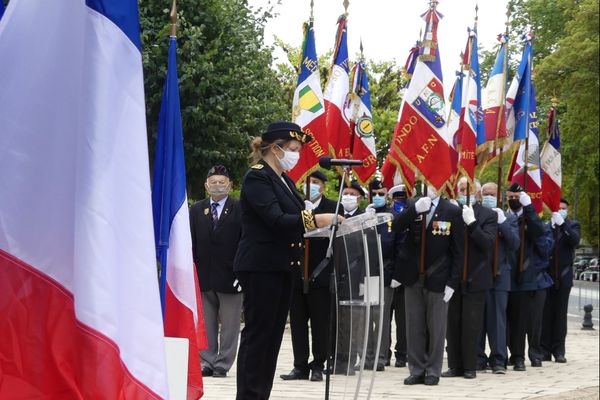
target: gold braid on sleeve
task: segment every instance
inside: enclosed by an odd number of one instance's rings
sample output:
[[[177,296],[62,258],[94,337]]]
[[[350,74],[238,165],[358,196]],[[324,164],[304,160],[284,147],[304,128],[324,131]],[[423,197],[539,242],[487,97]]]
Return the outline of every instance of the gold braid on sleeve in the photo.
[[[304,225],[305,231],[309,231],[317,228],[316,223],[312,210],[303,210],[301,213],[303,225]]]

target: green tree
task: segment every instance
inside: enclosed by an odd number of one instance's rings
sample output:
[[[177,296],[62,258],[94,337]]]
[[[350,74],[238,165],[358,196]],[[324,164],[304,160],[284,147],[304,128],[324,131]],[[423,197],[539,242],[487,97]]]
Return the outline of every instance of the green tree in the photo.
[[[244,0],[179,0],[178,4],[178,63],[180,92],[188,183],[188,192],[192,198],[198,198],[204,194],[203,184],[206,173],[210,166],[219,163],[225,164],[237,183],[248,166],[249,143],[250,137],[258,135],[270,121],[287,118],[290,110],[281,94],[281,87],[276,71],[271,68],[273,50],[263,45],[264,24],[272,16],[269,10],[251,11]],[[170,28],[168,10],[164,1],[150,0],[139,0],[142,36],[148,130],[150,146],[153,152],[156,135],[158,117],[167,61],[168,36]]]

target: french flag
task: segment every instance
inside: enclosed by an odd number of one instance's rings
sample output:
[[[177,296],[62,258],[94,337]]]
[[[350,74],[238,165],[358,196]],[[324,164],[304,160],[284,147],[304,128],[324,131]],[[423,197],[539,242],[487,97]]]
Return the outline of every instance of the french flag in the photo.
[[[186,177],[176,58],[176,36],[171,36],[169,42],[168,70],[163,94],[159,119],[152,188],[152,200],[156,249],[156,256],[160,266],[160,287],[164,318],[165,336],[187,338],[189,342],[188,351],[188,399],[199,399],[203,394],[203,386],[200,366],[199,351],[206,348],[207,344],[203,321],[199,285],[193,260],[189,216],[186,189]]]
[[[500,47],[486,86],[483,93],[482,102],[484,116],[485,132],[485,144],[483,146],[488,148],[488,152],[493,151],[494,147],[502,147],[507,134],[506,129],[506,112],[505,103],[507,79],[507,57],[508,35],[501,34],[497,37],[500,43]]]
[[[562,181],[562,171],[560,147],[560,134],[559,123],[556,108],[552,106],[549,111],[548,120],[548,140],[545,144],[541,153],[542,183],[542,195],[544,204],[553,212],[559,211],[560,206],[561,191]]]
[[[159,399],[168,397],[163,325],[155,257],[140,36],[137,0],[83,0],[61,1],[11,0],[0,23],[0,213],[0,398],[45,399]]]

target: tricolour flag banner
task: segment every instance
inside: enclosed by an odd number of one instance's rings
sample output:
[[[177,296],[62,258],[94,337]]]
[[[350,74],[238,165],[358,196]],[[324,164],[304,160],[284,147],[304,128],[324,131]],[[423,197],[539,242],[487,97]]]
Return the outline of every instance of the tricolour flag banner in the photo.
[[[529,85],[530,94],[528,97],[523,94],[517,95],[515,102],[515,110],[520,119],[515,126],[520,127],[526,127],[529,131],[523,139],[520,139],[520,144],[514,153],[508,177],[509,182],[518,182],[530,196],[536,212],[541,213],[543,208],[542,193],[542,181],[540,165],[540,148],[538,134],[538,123],[537,116],[535,87],[531,81]],[[529,102],[529,106],[525,108],[521,108],[523,105],[521,96],[526,97]]]
[[[485,131],[481,101],[481,80],[478,56],[478,50],[477,33],[476,29],[469,29],[469,36],[463,58],[463,68],[465,72],[463,83],[461,111],[461,115],[458,132],[458,141],[460,148],[458,153],[459,157],[459,163],[458,168],[461,174],[467,178],[472,187],[474,187],[475,167],[477,163],[477,159],[476,155],[478,144],[485,142]]]
[[[352,140],[353,134],[350,128],[350,117],[348,114],[350,101],[349,68],[349,64],[347,44],[347,35],[346,16],[343,15],[338,18],[338,28],[336,34],[336,40],[334,48],[332,68],[330,74],[324,93],[324,97],[326,114],[326,126],[328,134],[328,141],[330,153],[336,158],[351,158],[352,154],[350,145]]]
[[[304,37],[303,50],[299,76],[293,100],[293,121],[299,125],[306,133],[310,134],[313,138],[301,152],[299,163],[287,174],[297,183],[303,180],[318,167],[318,159],[329,154],[325,115],[325,106],[321,87],[313,24],[312,22],[304,24]]]
[[[452,173],[451,169],[449,147],[445,117],[445,109],[444,94],[439,51],[437,39],[437,27],[442,15],[436,11],[436,2],[432,2],[430,8],[423,16],[426,22],[426,29],[422,43],[419,57],[411,80],[404,98],[401,114],[394,133],[392,146],[397,153],[407,164],[410,168],[419,173],[421,178],[439,191],[445,186]]]
[[[168,399],[164,338],[154,245],[141,48],[137,0],[77,0],[66,2],[12,0],[0,23],[0,212],[0,368],[1,372],[0,398],[45,399],[102,399]]]
[[[561,191],[562,181],[562,171],[560,147],[560,133],[558,115],[555,107],[551,107],[549,111],[548,120],[548,140],[545,144],[541,153],[542,187],[543,203],[553,212],[559,211],[560,206]]]
[[[165,336],[184,338],[189,340],[188,355],[187,399],[197,399],[203,396],[203,385],[200,364],[199,351],[207,348],[207,342],[202,314],[200,291],[193,259],[186,187],[186,177],[176,58],[177,40],[175,36],[171,36],[169,42],[168,65],[159,118],[152,186],[152,199],[156,253],[161,273],[160,287],[163,310]]]
[[[373,123],[369,84],[364,61],[362,59],[354,65],[352,72],[352,93],[349,114],[351,117],[351,130],[353,133],[350,144],[351,154],[351,158],[357,160],[362,160],[363,165],[353,169],[358,181],[362,184],[367,184],[376,171],[377,165],[375,142],[375,132]]]
[[[447,133],[449,141],[449,148],[451,167],[451,175],[446,189],[452,194],[448,197],[454,198],[453,192],[458,179],[458,171],[459,153],[458,155],[460,136],[460,130],[463,111],[463,95],[464,81],[465,73],[456,71],[457,76],[449,98],[450,106],[447,121]]]
[[[506,139],[507,134],[506,129],[506,96],[508,57],[508,35],[501,34],[497,37],[500,43],[500,47],[486,86],[483,92],[482,103],[484,117],[485,131],[485,142],[478,147],[478,153],[483,155],[483,160],[486,160],[490,153],[492,153],[496,147],[502,148]]]

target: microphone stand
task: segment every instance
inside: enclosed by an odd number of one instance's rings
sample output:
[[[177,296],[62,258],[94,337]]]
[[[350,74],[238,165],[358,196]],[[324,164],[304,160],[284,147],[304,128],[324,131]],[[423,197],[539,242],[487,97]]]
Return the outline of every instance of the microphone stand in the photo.
[[[325,400],[329,399],[331,368],[332,370],[331,359],[331,349],[333,341],[333,335],[332,322],[336,307],[335,288],[335,271],[332,271],[329,288],[330,294],[330,305],[329,324],[327,346],[327,354],[325,372],[326,377],[325,382]],[[310,277],[310,281],[314,282],[319,275],[327,266],[331,262],[333,255],[333,243],[338,229],[339,223],[338,218],[333,218],[330,227],[329,242],[325,257],[313,272]],[[337,200],[335,214],[339,216],[339,210],[345,181],[350,172],[351,166],[347,165],[343,167],[343,172]]]

